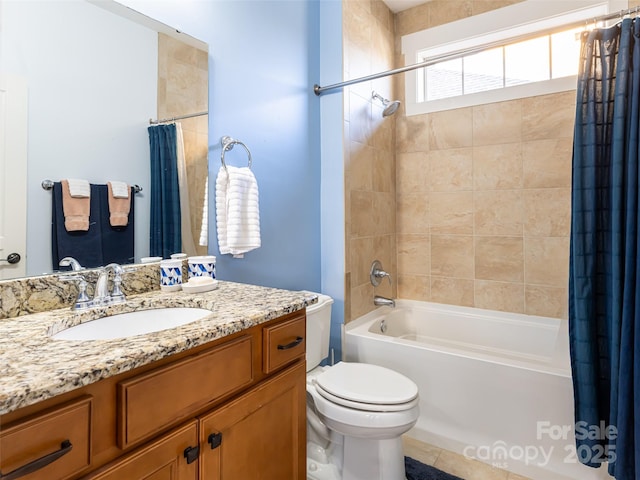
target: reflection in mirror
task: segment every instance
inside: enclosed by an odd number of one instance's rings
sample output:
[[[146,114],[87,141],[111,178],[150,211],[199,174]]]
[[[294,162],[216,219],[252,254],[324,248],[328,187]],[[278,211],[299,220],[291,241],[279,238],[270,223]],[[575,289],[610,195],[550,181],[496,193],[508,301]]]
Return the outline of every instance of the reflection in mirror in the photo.
[[[208,60],[207,45],[111,0],[57,2],[0,0],[0,75],[21,79],[26,84],[27,96],[22,107],[27,117],[27,164],[26,179],[15,179],[27,183],[27,198],[12,199],[27,206],[27,240],[23,252],[27,275],[36,275],[58,269],[51,261],[51,191],[42,190],[41,181],[80,178],[96,184],[117,180],[140,185],[144,190],[135,196],[135,260],[148,255],[150,182],[148,125],[150,120],[171,118],[208,111]],[[208,117],[204,115],[182,120],[189,189],[190,216],[194,238],[199,239],[202,222],[204,190],[207,172]],[[206,253],[206,247],[197,246],[196,254]],[[0,265],[0,278],[9,278],[11,273],[3,273]]]

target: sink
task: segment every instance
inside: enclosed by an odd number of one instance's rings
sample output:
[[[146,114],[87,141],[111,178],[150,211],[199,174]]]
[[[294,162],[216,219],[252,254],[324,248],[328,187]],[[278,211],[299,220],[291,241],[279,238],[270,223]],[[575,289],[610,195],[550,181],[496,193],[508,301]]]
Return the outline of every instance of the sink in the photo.
[[[213,312],[211,310],[199,308],[178,307],[174,308],[160,308],[117,314],[86,322],[51,335],[54,340],[105,340],[122,338],[165,330],[190,323],[205,317]]]

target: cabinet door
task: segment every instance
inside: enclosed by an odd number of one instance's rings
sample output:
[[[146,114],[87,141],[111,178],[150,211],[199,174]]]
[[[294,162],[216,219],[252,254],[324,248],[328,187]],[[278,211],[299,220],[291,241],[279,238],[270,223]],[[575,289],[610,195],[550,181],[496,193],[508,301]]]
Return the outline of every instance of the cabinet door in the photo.
[[[131,453],[85,478],[95,480],[198,480],[198,460],[197,423],[195,420],[164,435],[159,439]]]
[[[306,476],[306,393],[305,386],[306,374],[304,361],[274,376],[246,394],[200,419],[201,480],[304,480]]]

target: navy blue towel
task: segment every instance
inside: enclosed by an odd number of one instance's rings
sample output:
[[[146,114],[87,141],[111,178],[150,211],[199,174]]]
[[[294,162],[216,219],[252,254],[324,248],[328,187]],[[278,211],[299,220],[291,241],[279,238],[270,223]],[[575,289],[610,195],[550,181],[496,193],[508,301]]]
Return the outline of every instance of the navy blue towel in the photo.
[[[53,270],[64,269],[58,266],[60,259],[69,256],[73,257],[84,267],[89,268],[103,266],[113,262],[121,264],[133,263],[134,259],[134,213],[133,188],[131,192],[132,198],[127,227],[111,227],[109,220],[108,192],[107,185],[90,185],[91,191],[89,225],[89,231],[68,232],[65,227],[62,200],[62,188],[60,182],[54,182],[52,201],[52,264]]]

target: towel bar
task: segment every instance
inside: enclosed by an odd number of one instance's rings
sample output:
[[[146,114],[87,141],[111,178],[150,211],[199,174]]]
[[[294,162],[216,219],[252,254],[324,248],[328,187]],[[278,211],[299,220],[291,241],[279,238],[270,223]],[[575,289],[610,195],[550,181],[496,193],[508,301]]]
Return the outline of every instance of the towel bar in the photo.
[[[244,143],[229,136],[223,136],[221,139],[222,150],[221,155],[221,162],[226,171],[226,166],[224,158],[226,152],[233,149],[234,145],[240,145],[245,149],[248,156],[248,167],[251,168],[252,164],[252,158],[251,153],[248,147]]]
[[[52,190],[53,188],[54,183],[52,180],[46,179],[41,182],[42,189],[47,190]],[[142,191],[144,189],[143,188],[136,184],[132,186],[134,190],[134,193],[138,193]]]

